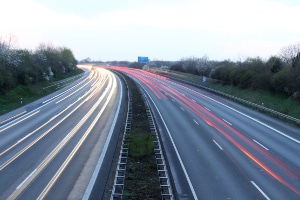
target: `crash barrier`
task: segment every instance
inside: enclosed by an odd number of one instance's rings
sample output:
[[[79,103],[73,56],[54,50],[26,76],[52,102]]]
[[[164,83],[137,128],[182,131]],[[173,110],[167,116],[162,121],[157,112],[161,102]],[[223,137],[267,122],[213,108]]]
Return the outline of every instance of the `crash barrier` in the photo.
[[[125,130],[123,135],[121,147],[116,171],[115,176],[114,183],[110,200],[117,200],[122,199],[123,194],[125,177],[126,171],[126,167],[128,155],[128,147],[125,142],[126,134],[130,132],[131,131],[132,113],[132,96],[130,90],[128,90],[128,107],[125,126]]]
[[[76,81],[80,78],[83,77],[84,73],[83,73],[76,75],[56,82],[53,83],[53,84],[43,88],[43,90],[45,90],[52,87],[57,89],[62,88],[66,86],[71,84]]]
[[[170,181],[170,179],[166,165],[166,161],[165,161],[163,153],[161,144],[160,143],[159,136],[156,127],[151,110],[150,109],[148,100],[144,94],[144,100],[146,108],[146,112],[148,117],[150,128],[151,133],[153,137],[154,149],[154,151],[156,159],[157,168],[159,179],[161,191],[161,194],[162,200],[173,200],[174,198]]]
[[[255,109],[259,110],[263,112],[269,113],[275,116],[275,117],[283,119],[297,124],[298,125],[300,125],[300,119],[284,114],[268,108],[262,105],[256,104],[252,102],[239,98],[234,96],[208,87],[203,85],[188,81],[174,77],[170,76],[168,76],[164,74],[164,76],[166,76],[172,79],[189,84],[206,90],[222,96],[224,96],[235,101],[246,105]]]

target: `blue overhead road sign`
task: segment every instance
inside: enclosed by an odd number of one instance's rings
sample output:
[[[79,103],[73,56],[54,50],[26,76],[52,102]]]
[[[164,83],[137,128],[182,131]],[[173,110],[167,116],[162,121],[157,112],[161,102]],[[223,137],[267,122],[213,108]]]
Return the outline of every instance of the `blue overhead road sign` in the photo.
[[[138,56],[138,62],[146,63],[150,61],[149,60],[148,57],[144,57]]]

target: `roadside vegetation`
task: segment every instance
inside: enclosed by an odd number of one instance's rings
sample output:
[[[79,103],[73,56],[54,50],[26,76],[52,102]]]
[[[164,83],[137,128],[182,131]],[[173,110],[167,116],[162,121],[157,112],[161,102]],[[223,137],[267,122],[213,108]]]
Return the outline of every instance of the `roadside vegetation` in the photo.
[[[57,88],[53,87],[46,87],[58,81],[80,73],[83,71],[76,67],[77,62],[73,55],[72,51],[66,47],[55,47],[50,44],[46,44],[42,43],[33,51],[25,49],[18,49],[16,46],[16,41],[15,37],[11,36],[4,38],[0,35],[0,111],[0,115],[5,113],[27,103],[31,102],[36,99],[55,91]],[[46,90],[43,88],[49,88]]]
[[[220,61],[212,61],[206,56],[199,58],[196,57],[184,58],[176,62],[171,62],[153,61],[147,65],[152,69],[159,68],[159,71],[171,75],[175,75],[180,78],[189,79],[226,93],[236,96],[277,111],[300,119],[300,43],[282,48],[280,53],[265,60],[259,57],[253,58],[246,58],[245,60],[235,61],[228,60]],[[202,83],[204,77],[206,78],[206,82]]]
[[[239,87],[230,85],[223,84],[223,83],[215,79],[207,78],[205,83],[203,83],[203,77],[198,75],[194,75],[187,73],[180,72],[174,71],[168,71],[167,76],[176,78],[191,82],[205,86],[240,98],[254,103],[259,105],[263,105],[265,107],[291,116],[300,119],[300,101],[299,101],[292,97],[287,97],[283,95],[277,94],[272,93],[274,92],[266,91],[261,89],[257,90],[249,89],[243,89]],[[161,70],[156,70],[156,72],[165,74],[165,72]]]
[[[126,80],[128,87],[131,91],[132,95],[132,116],[131,131],[127,133],[125,141],[128,146],[128,157],[127,161],[123,195],[123,199],[139,200],[140,199],[161,199],[160,190],[160,185],[158,175],[154,150],[153,137],[151,133],[148,119],[146,111],[145,105],[140,92],[136,84],[130,78],[125,75]]]
[[[229,60],[219,61],[210,61],[205,55],[201,58],[196,58],[194,57],[183,59],[171,65],[169,69],[191,74],[209,77],[214,79],[225,85],[231,85],[241,89],[262,90],[287,97],[291,97],[299,101],[300,101],[300,44],[294,44],[282,49],[280,55],[276,56],[271,56],[268,60],[263,60],[259,57],[253,58],[248,58],[243,61],[234,62]]]

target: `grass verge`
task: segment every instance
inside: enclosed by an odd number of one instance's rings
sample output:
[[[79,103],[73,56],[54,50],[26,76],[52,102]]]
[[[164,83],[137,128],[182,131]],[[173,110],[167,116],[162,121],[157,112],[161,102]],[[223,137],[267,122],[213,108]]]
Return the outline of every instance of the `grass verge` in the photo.
[[[20,85],[6,93],[5,95],[0,95],[0,115],[2,115],[13,110],[32,102],[40,98],[52,93],[56,91],[61,88],[56,87],[55,83],[61,80],[63,79],[59,80],[54,80],[34,85],[26,86]],[[79,69],[71,73],[69,73],[62,77],[64,79],[77,75],[83,72]],[[64,84],[68,84],[67,82]],[[46,88],[48,89],[43,89]]]
[[[219,82],[217,82],[208,78],[204,84],[202,81],[202,76],[193,75],[185,73],[169,71],[166,75],[170,77],[173,77],[181,79],[206,86],[211,88],[240,98],[254,103],[259,105],[263,105],[267,108],[277,111],[290,116],[300,119],[300,102],[292,97],[287,97],[270,92],[261,90],[242,89],[231,85],[225,85]],[[163,73],[158,71],[156,72]]]

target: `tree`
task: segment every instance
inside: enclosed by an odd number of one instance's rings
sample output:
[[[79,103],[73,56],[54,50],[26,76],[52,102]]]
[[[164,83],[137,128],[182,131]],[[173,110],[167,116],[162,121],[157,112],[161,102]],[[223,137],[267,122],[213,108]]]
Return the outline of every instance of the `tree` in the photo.
[[[286,68],[275,74],[271,79],[271,88],[276,92],[280,94],[290,95],[289,92],[289,90],[287,86],[287,82],[288,78],[289,70]]]
[[[197,59],[196,62],[196,68],[199,74],[203,76],[208,76],[211,70],[211,62],[210,64],[208,56],[204,55],[203,57]]]
[[[300,50],[300,43],[295,43],[297,44],[293,44],[288,46],[281,49],[280,56],[283,61],[284,62],[290,65],[292,65],[294,57],[295,58],[299,54]]]
[[[212,72],[211,77],[215,79],[221,80],[223,84],[231,84],[236,85],[234,81],[234,74],[237,70],[236,65],[235,63],[229,60],[224,60],[224,61],[217,63],[215,67],[215,70]]]
[[[145,64],[145,63],[134,62],[130,64],[129,67],[129,68],[133,68],[142,69]]]
[[[63,67],[65,71],[70,72],[72,70],[74,70],[75,66],[77,63],[76,59],[74,57],[72,52],[69,48],[65,47],[61,47],[63,48],[60,48],[60,52],[59,52],[60,54],[62,66]]]
[[[276,73],[282,70],[284,66],[283,62],[282,61],[279,57],[273,56],[271,56],[268,60],[266,64],[268,68],[269,68],[272,73]]]
[[[183,65],[180,61],[179,61],[175,63],[170,66],[170,70],[179,71],[180,72],[184,72]]]
[[[185,72],[197,75],[198,73],[197,67],[196,69],[198,63],[198,59],[195,57],[191,57],[189,58],[183,58],[180,60],[182,64],[182,67]]]

